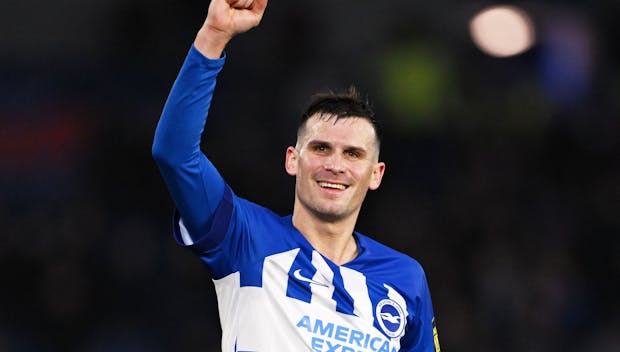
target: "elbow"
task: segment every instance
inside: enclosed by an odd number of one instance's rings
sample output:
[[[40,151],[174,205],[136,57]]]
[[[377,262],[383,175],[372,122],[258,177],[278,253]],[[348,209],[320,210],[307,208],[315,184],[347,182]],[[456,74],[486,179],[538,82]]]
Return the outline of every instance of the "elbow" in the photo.
[[[154,160],[155,159],[157,161],[161,160],[163,156],[163,151],[160,145],[161,144],[156,141],[158,140],[154,140],[151,147],[151,154]]]
[[[183,152],[184,151],[173,144],[164,143],[156,138],[151,147],[151,154],[156,163],[161,170],[181,169],[192,163],[193,158],[189,155]]]
[[[159,143],[157,139],[155,139],[152,145],[151,150],[151,155],[158,165],[162,166],[171,164],[172,162],[170,159],[170,153],[166,153],[165,149],[162,145],[162,143]]]

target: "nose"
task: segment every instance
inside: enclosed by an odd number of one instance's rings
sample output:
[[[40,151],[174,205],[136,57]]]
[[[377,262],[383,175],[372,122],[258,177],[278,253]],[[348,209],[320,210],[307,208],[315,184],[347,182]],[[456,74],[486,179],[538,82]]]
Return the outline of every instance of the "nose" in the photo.
[[[333,173],[340,173],[344,172],[344,166],[342,158],[338,153],[334,153],[329,156],[326,159],[324,163],[324,169]]]

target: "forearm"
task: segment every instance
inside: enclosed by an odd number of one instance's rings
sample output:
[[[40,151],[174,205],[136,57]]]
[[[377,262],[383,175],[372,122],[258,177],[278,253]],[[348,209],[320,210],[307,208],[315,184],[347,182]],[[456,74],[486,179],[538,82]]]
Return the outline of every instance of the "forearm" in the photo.
[[[194,158],[200,153],[200,140],[206,121],[216,81],[216,77],[223,65],[225,59],[209,60],[202,56],[193,46],[189,52],[169,94],[157,127],[153,147],[153,154],[157,161],[175,164],[182,163]]]

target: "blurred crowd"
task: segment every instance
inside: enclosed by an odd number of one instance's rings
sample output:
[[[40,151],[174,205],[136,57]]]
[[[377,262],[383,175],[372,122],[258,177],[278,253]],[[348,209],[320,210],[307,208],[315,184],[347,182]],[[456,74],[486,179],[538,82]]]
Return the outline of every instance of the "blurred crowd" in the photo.
[[[569,2],[521,3],[531,13],[539,31],[537,45],[518,57],[499,59],[480,53],[467,36],[467,19],[485,4],[467,5],[452,0],[427,3],[320,0],[308,4],[271,2],[261,26],[231,43],[210,114],[203,149],[237,193],[285,215],[292,211],[293,181],[283,171],[284,148],[294,141],[296,122],[311,94],[319,90],[343,88],[353,84],[368,95],[385,127],[381,158],[388,164],[382,188],[369,194],[360,218],[358,230],[419,260],[429,280],[442,348],[447,351],[616,351],[620,345],[620,166],[620,72],[614,4]],[[193,254],[177,246],[170,236],[173,205],[150,154],[153,133],[169,89],[208,7],[195,0],[100,2],[89,4],[40,4],[33,0],[6,6],[0,18],[15,33],[1,40],[0,93],[0,274],[0,351],[219,351],[220,329],[214,291],[207,271]]]

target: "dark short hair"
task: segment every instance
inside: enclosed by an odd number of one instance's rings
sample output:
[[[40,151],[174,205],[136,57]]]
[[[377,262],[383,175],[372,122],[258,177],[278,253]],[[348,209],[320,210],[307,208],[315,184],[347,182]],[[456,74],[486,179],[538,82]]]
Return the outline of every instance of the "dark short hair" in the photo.
[[[317,114],[321,116],[325,115],[337,119],[353,117],[365,119],[370,122],[374,129],[377,141],[377,146],[380,146],[382,137],[381,127],[375,116],[372,106],[367,97],[363,97],[358,91],[355,86],[351,86],[347,89],[342,91],[330,91],[316,94],[312,96],[311,101],[301,117],[297,132],[298,137],[301,135],[308,119]]]

